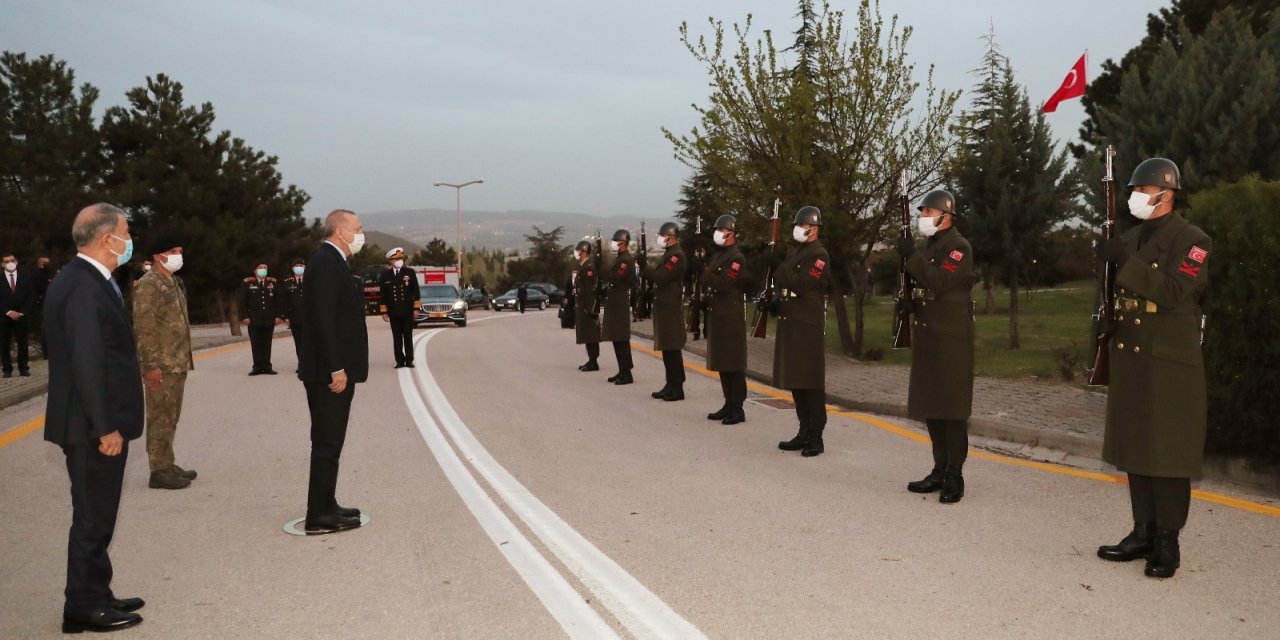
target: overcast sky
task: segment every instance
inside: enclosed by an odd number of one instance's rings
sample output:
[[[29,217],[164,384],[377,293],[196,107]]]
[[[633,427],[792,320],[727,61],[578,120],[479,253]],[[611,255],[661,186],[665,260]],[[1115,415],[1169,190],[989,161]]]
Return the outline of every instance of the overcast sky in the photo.
[[[188,102],[213,102],[217,126],[280,158],[281,173],[313,196],[306,213],[313,217],[340,206],[362,211],[454,206],[454,190],[431,187],[433,181],[460,182],[483,177],[486,183],[463,190],[463,209],[498,211],[528,209],[610,215],[662,215],[673,210],[687,168],[674,159],[659,127],[686,132],[697,120],[689,104],[706,102],[706,75],[678,41],[678,26],[687,19],[694,33],[709,33],[708,15],[733,23],[753,13],[756,29],[771,28],[789,42],[796,3],[785,0],[550,0],[454,2],[395,0],[217,0],[212,2],[147,0],[0,0],[0,48],[36,55],[52,52],[102,91],[98,109],[124,102],[123,92],[159,72],[183,82]],[[1145,15],[1169,3],[1152,0],[883,0],[882,12],[916,28],[908,52],[920,71],[933,63],[939,86],[970,89],[990,25],[1035,105],[1047,99],[1087,48],[1091,80],[1105,58],[1118,58],[1145,34]],[[1077,99],[1065,103],[1048,119],[1060,139],[1075,139],[1083,114]],[[848,0],[832,6],[856,15],[857,3]]]

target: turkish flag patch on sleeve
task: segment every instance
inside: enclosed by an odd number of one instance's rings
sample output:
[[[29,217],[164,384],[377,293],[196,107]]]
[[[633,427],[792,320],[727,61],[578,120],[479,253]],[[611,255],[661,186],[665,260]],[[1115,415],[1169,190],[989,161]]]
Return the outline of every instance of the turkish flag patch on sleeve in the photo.
[[[728,277],[731,280],[735,280],[740,275],[741,263],[735,261],[731,263],[729,270]]]
[[[671,256],[671,257],[664,266],[665,266],[665,269],[669,271],[674,270],[679,260],[678,256]]]
[[[953,250],[949,255],[950,259],[956,262],[961,262],[965,254],[958,250]]]
[[[823,270],[826,264],[824,260],[820,259],[816,259],[812,268],[809,275],[815,279],[820,279],[822,275]]]
[[[1178,270],[1180,273],[1194,279],[1197,278],[1202,267],[1193,265],[1189,261],[1182,261]]]
[[[1208,252],[1200,247],[1193,245],[1188,255],[1188,258],[1198,263],[1203,263],[1207,256]]]

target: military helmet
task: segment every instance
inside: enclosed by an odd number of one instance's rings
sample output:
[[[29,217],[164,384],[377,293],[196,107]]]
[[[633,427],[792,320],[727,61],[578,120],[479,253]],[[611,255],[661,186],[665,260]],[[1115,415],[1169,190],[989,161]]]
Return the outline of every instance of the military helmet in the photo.
[[[590,242],[584,239],[578,242],[575,247],[575,251],[583,251],[588,254],[590,254],[592,249]]]
[[[727,229],[731,231],[736,231],[736,219],[733,215],[725,214],[718,217],[713,224],[713,228],[720,228]]]
[[[624,229],[617,229],[614,233],[611,239],[618,242],[630,242],[630,234],[628,230]]]
[[[1144,185],[1156,186],[1165,189],[1182,190],[1180,170],[1174,162],[1164,158],[1154,157],[1142,161],[1134,170],[1132,176],[1128,183],[1129,187]]]
[[[679,231],[679,226],[677,223],[668,221],[662,224],[659,229],[658,234],[662,235],[677,236]]]
[[[804,206],[797,211],[793,223],[794,225],[806,224],[822,226],[820,210],[816,207],[812,206]]]
[[[938,209],[947,213],[955,215],[954,197],[952,193],[943,189],[937,189],[927,193],[922,199],[917,207],[918,211],[926,207]]]

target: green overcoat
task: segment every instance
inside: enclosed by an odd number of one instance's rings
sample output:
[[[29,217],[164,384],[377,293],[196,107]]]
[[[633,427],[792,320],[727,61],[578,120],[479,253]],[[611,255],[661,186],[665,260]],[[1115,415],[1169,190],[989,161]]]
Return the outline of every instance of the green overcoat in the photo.
[[[654,297],[652,309],[652,315],[654,338],[654,349],[660,351],[681,350],[686,342],[685,325],[682,312],[683,284],[688,265],[684,253],[677,245],[666,249],[656,265],[649,265],[647,259],[640,275],[654,283]]]
[[[609,269],[599,274],[607,286],[605,291],[604,318],[601,334],[601,342],[629,341],[631,336],[631,309],[630,305],[631,285],[634,278],[633,260],[630,254],[620,253],[616,258]]]
[[[970,244],[953,226],[934,235],[907,260],[907,270],[915,283],[914,308],[912,319],[912,359],[908,395],[908,417],[919,420],[931,419],[964,420],[971,415],[975,358],[975,342],[971,290],[976,281],[973,268],[973,253]]]
[[[702,282],[706,299],[705,328],[707,343],[707,369],[714,371],[737,372],[746,370],[747,336],[743,292],[746,260],[736,244],[723,249],[711,257],[702,276]]]
[[[579,266],[574,282],[575,335],[577,344],[596,344],[600,342],[600,331],[599,319],[595,311],[595,307],[597,295],[598,275],[593,260],[588,260]]]
[[[775,271],[775,296],[780,302],[776,330],[773,375],[773,386],[784,389],[825,389],[825,293],[827,289],[829,254],[818,240],[801,245],[790,253]]]

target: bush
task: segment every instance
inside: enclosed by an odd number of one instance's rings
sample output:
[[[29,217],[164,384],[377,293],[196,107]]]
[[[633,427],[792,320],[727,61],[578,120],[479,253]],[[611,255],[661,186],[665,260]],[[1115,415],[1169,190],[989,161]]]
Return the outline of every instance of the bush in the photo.
[[[1206,315],[1205,356],[1208,385],[1209,425],[1207,449],[1210,453],[1246,456],[1261,464],[1280,465],[1280,395],[1275,386],[1277,366],[1280,362],[1280,269],[1280,234],[1275,226],[1276,212],[1280,210],[1280,182],[1266,182],[1252,175],[1241,181],[1192,195],[1189,219],[1211,237],[1214,245],[1207,263],[1211,280],[1203,306]]]

